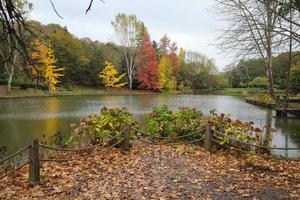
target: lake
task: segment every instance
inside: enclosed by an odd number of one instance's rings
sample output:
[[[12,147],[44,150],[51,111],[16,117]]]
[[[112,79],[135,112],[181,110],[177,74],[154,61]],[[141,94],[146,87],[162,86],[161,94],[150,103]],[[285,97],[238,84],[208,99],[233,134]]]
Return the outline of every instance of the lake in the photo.
[[[208,115],[211,109],[215,109],[220,113],[225,113],[230,115],[234,118],[244,121],[253,121],[256,127],[262,128],[266,125],[276,128],[276,132],[273,136],[272,146],[283,147],[300,147],[300,118],[290,116],[287,118],[276,118],[275,114],[272,110],[255,106],[245,103],[244,99],[240,97],[212,95],[155,95],[130,95],[126,96],[112,95],[82,96],[52,97],[30,98],[8,99],[0,99],[0,145],[7,145],[9,152],[13,152],[28,144],[31,139],[37,138],[49,140],[55,133],[60,132],[65,135],[70,133],[70,123],[78,123],[80,119],[92,114],[100,114],[100,107],[127,107],[129,111],[133,113],[135,118],[139,121],[142,121],[144,115],[150,112],[153,105],[169,104],[175,111],[179,107],[184,106],[195,107]],[[300,156],[300,151],[275,151],[274,154],[292,157]]]

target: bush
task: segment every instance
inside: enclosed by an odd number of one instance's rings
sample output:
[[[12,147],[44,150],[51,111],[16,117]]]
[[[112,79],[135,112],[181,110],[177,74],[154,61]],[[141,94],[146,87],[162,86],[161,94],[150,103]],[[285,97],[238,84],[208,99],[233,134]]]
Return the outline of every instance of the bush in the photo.
[[[267,94],[262,94],[264,95],[253,96],[255,97],[250,97],[250,99],[257,100],[255,101],[262,102],[268,104],[276,104],[276,102],[271,96]]]
[[[122,132],[127,124],[133,127],[138,128],[137,123],[133,119],[132,113],[131,115],[126,108],[114,108],[108,109],[110,108],[103,107],[99,116],[95,115],[91,115],[85,119],[81,120],[79,126],[73,125],[74,129],[67,143],[75,144],[78,146],[82,146],[93,145],[101,143],[112,137],[117,136],[115,141],[119,141],[124,138]],[[129,130],[131,137],[135,137],[136,135],[135,131]]]
[[[268,83],[268,81],[266,77],[258,77],[254,78],[250,83],[249,81],[249,87],[267,87]]]
[[[269,144],[271,138],[269,134],[264,134],[262,130],[253,126],[253,122],[242,122],[238,120],[233,120],[228,116],[222,113],[223,114],[217,115],[219,114],[214,114],[208,117],[208,121],[210,125],[214,127],[215,129],[224,134],[224,136],[220,135],[221,134],[214,133],[214,137],[221,141],[221,144],[229,144],[237,148],[245,150],[253,150],[256,149],[249,145],[243,144],[243,143],[232,140],[230,139],[232,138],[234,139],[252,144],[259,145],[264,145]],[[273,129],[271,129],[271,132],[276,131]]]
[[[203,127],[202,122],[202,117],[203,115],[201,111],[197,111],[196,109],[192,109],[187,107],[181,107],[178,112],[173,113],[167,105],[153,107],[152,111],[149,115],[145,117],[145,122],[146,126],[145,131],[150,134],[156,136],[168,137],[185,135],[199,130]]]
[[[294,66],[291,70],[290,85],[290,89],[295,93],[299,93],[300,91],[300,67],[298,66]]]

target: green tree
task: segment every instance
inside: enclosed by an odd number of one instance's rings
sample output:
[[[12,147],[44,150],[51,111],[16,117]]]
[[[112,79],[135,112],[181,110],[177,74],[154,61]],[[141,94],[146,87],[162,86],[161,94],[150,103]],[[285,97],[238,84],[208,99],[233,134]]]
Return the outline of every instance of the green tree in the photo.
[[[268,83],[268,81],[266,77],[258,77],[254,78],[250,83],[249,81],[249,86],[252,87],[267,87]]]
[[[298,64],[299,65],[294,65],[291,70],[290,84],[290,88],[292,92],[297,93],[299,93],[300,91],[300,65]]]

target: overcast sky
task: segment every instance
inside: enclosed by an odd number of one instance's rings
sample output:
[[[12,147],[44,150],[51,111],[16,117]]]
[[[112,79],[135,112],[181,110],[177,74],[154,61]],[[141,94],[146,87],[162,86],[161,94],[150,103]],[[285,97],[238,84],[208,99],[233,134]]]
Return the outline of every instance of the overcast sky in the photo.
[[[57,10],[64,17],[61,19],[56,15],[51,6],[50,0],[31,0],[34,6],[34,8],[31,14],[31,18],[40,21],[45,24],[50,23],[57,23],[68,28],[68,30],[79,38],[86,37],[105,42],[112,41],[117,43],[114,31],[111,25],[111,21],[114,20],[114,16],[119,12],[123,12],[127,14],[135,14],[139,19],[143,21],[148,28],[151,35],[151,39],[159,40],[165,33],[181,47],[187,50],[191,50],[198,51],[214,59],[219,69],[221,69],[232,61],[224,55],[213,45],[218,29],[222,24],[221,20],[215,16],[213,6],[215,0],[122,0],[105,0],[105,4],[99,0],[95,0],[91,11],[85,16],[85,11],[88,6],[89,0],[53,0]]]

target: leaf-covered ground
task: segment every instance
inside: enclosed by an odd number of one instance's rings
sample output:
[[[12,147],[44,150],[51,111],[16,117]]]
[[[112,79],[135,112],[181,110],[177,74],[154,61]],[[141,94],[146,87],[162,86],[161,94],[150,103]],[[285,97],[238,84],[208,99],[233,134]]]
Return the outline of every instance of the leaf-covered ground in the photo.
[[[300,199],[300,162],[267,160],[256,157],[238,157],[228,152],[219,152],[210,155],[200,147],[183,145],[174,147],[167,145],[152,145],[134,144],[133,149],[127,154],[115,149],[103,156],[94,157],[86,160],[61,163],[44,163],[42,173],[42,185],[29,188],[27,181],[27,169],[0,182],[0,199],[139,199],[224,199]]]

